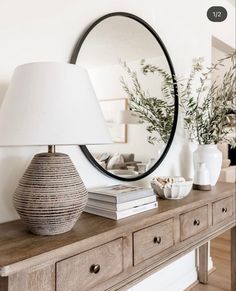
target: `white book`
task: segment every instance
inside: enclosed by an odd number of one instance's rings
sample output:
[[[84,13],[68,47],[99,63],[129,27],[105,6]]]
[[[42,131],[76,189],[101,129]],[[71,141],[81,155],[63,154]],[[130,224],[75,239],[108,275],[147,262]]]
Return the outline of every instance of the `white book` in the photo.
[[[120,211],[114,211],[106,210],[98,208],[90,207],[86,206],[85,211],[86,212],[97,215],[106,217],[114,220],[118,220],[123,218],[137,214],[145,211],[153,209],[158,207],[158,202],[153,202],[147,204],[131,208],[126,210]]]
[[[117,203],[122,203],[154,195],[153,189],[151,188],[145,188],[127,185],[119,184],[118,185],[98,187],[94,188],[88,189],[88,197],[92,199],[110,202]]]
[[[88,201],[87,205],[88,207],[99,208],[106,210],[116,211],[120,211],[135,207],[139,206],[153,202],[156,202],[157,200],[156,195],[152,195],[150,196],[135,200],[117,204],[115,203],[97,200],[89,198]]]

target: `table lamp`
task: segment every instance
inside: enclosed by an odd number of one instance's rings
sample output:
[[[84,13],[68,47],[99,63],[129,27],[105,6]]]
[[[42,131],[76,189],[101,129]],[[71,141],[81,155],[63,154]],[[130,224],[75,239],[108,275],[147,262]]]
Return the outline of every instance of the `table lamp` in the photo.
[[[18,213],[31,232],[42,235],[52,235],[66,232],[71,230],[85,207],[87,200],[87,191],[76,169],[68,155],[55,152],[55,145],[77,145],[110,143],[111,141],[101,110],[86,70],[78,66],[71,64],[51,62],[37,62],[22,65],[16,68],[0,109],[0,146],[48,146],[48,152],[36,154],[21,179],[13,197],[14,205]]]

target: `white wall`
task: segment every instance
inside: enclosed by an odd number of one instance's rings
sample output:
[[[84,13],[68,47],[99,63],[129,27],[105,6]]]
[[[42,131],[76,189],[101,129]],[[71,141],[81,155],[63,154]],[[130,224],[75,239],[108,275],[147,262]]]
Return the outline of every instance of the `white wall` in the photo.
[[[227,60],[222,64],[225,65],[221,67],[220,70],[214,71],[212,74],[212,81],[215,81],[217,85],[220,85],[222,82],[224,75],[230,68],[232,64],[231,60]],[[217,61],[217,60],[225,58],[228,52],[229,54],[230,52],[225,51],[218,47],[212,46],[212,63],[216,63]]]
[[[26,62],[39,61],[68,61],[76,41],[85,29],[98,17],[106,13],[117,11],[126,11],[140,16],[154,27],[164,42],[169,52],[178,75],[183,75],[188,71],[193,57],[204,56],[208,63],[211,58],[211,36],[212,30],[232,47],[235,42],[233,36],[234,18],[233,9],[230,3],[224,0],[213,1],[207,0],[196,1],[192,0],[167,1],[155,0],[128,0],[124,1],[112,0],[101,0],[97,1],[87,0],[43,0],[39,1],[33,0],[0,0],[0,101],[6,89],[15,66]],[[17,183],[31,159],[33,154],[46,149],[36,148],[1,148],[0,153],[0,222],[16,219],[17,215],[13,208],[11,198]],[[175,174],[192,175],[191,152],[188,151],[188,147],[183,138],[183,129],[179,126],[172,146],[165,160],[153,175],[171,175]],[[141,289],[135,290],[151,290],[148,286],[155,286],[154,282],[164,277],[166,282],[178,273],[177,281],[168,287],[163,283],[152,290],[170,290],[177,291],[182,289],[196,279],[196,271],[194,276],[185,275],[188,271],[195,270],[194,253],[190,253],[180,268],[175,265],[168,266],[162,273],[158,273],[148,281],[144,282]],[[104,176],[92,167],[83,155],[78,147],[66,147],[59,150],[69,153],[77,167],[86,185],[91,186],[108,183],[114,183],[115,181]],[[224,5],[228,10],[228,18],[224,23],[210,24],[206,17],[206,9],[212,5]],[[150,177],[141,183],[148,184]]]

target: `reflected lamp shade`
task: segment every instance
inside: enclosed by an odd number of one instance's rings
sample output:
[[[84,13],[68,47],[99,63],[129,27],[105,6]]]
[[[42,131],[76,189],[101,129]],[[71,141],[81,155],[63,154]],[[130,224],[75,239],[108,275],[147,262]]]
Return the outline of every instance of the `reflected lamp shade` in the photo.
[[[0,146],[26,146],[49,145],[48,152],[36,154],[21,179],[13,197],[14,205],[22,220],[31,232],[41,235],[51,235],[63,233],[71,230],[86,206],[87,200],[87,191],[76,169],[68,155],[55,152],[55,145],[77,145],[107,143],[111,141],[104,119],[87,72],[84,68],[69,64],[45,62],[41,63],[33,63],[22,65],[16,68],[10,84],[0,109]]]

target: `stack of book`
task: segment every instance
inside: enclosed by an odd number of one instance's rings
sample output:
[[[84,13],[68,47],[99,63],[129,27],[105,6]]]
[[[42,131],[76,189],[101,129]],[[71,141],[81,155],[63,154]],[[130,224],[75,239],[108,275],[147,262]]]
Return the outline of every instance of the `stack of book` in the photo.
[[[136,214],[152,209],[157,208],[158,204],[157,199],[155,194],[151,188],[145,188],[125,185],[117,185],[102,187],[98,187],[89,189],[88,194],[88,202],[84,212],[106,217],[112,219],[117,220]]]

